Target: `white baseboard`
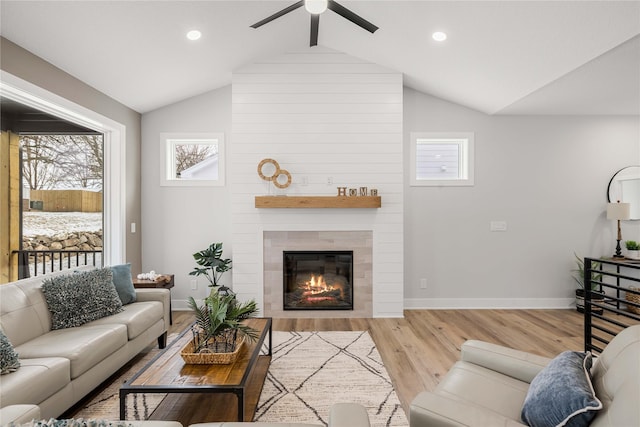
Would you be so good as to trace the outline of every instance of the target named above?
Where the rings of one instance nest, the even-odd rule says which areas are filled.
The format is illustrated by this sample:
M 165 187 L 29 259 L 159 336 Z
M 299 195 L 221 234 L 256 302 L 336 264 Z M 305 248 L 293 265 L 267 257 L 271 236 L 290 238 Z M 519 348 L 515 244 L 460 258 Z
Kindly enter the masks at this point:
M 575 298 L 463 298 L 412 298 L 410 299 L 404 299 L 404 310 L 419 309 L 575 309 Z M 172 310 L 177 311 L 190 311 L 191 309 L 188 304 L 187 300 L 172 300 Z
M 411 299 L 404 299 L 404 308 L 408 310 L 413 309 L 575 309 L 575 298 L 413 298 Z

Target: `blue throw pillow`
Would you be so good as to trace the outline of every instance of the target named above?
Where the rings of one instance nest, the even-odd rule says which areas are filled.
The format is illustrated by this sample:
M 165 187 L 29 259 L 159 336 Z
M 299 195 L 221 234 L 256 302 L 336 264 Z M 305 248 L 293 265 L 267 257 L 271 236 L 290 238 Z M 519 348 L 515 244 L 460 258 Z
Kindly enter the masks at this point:
M 123 305 L 129 304 L 136 301 L 136 292 L 132 281 L 131 268 L 131 264 L 127 263 L 122 265 L 111 266 L 113 277 L 113 282 L 117 292 Z
M 592 364 L 592 356 L 590 352 L 585 353 L 581 352 L 565 351 L 552 360 L 532 381 L 525 400 L 521 415 L 522 420 L 531 427 L 542 427 L 565 426 L 575 427 L 582 426 L 588 426 L 598 410 L 602 409 L 602 404 L 597 398 L 591 382 L 590 371 Z

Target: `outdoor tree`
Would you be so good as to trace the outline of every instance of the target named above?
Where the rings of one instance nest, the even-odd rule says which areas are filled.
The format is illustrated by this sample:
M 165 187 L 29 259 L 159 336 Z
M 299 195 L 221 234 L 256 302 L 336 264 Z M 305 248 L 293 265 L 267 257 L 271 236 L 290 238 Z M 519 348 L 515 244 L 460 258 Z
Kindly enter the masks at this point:
M 179 174 L 183 171 L 191 167 L 207 158 L 217 153 L 217 146 L 206 144 L 177 144 L 175 147 L 175 151 L 176 173 Z
M 42 135 L 26 135 L 20 137 L 20 143 L 22 150 L 22 162 L 23 178 L 31 190 L 47 189 L 51 189 L 58 183 L 59 175 L 56 169 L 56 162 L 59 153 L 51 148 L 50 142 L 46 136 Z
M 86 135 L 21 135 L 21 146 L 23 153 L 23 174 L 24 180 L 32 190 L 59 188 L 67 188 L 102 189 L 103 163 L 103 135 Z
M 92 189 L 102 189 L 103 164 L 103 139 L 102 135 L 52 135 L 50 136 L 55 148 L 60 154 L 57 165 L 62 175 L 61 182 L 63 182 L 65 187 L 73 188 Z

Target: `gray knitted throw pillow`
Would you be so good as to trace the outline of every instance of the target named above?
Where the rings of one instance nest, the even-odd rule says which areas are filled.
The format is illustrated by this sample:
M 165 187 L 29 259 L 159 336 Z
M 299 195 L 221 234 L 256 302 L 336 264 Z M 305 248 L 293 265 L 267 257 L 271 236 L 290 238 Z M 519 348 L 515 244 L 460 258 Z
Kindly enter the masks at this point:
M 74 327 L 123 311 L 121 301 L 112 280 L 112 272 L 110 268 L 100 268 L 94 270 L 49 278 L 43 281 L 42 290 L 50 312 L 52 316 L 52 330 Z
M 132 427 L 132 424 L 125 421 L 114 421 L 98 419 L 52 419 L 46 420 L 33 420 L 30 422 L 21 424 L 11 423 L 7 427 Z
M 14 372 L 20 367 L 19 356 L 13 347 L 9 340 L 1 330 L 0 332 L 0 374 L 4 375 L 9 373 Z

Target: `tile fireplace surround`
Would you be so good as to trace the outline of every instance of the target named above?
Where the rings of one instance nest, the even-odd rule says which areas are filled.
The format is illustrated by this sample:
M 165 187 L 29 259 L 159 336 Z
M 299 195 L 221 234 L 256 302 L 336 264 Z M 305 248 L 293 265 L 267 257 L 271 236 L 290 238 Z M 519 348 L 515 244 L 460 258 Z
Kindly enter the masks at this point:
M 372 317 L 372 270 L 373 232 L 369 230 L 363 231 L 263 231 L 264 299 L 264 316 L 284 318 L 329 318 L 333 317 L 366 318 Z M 285 250 L 297 251 L 310 250 L 352 250 L 354 255 L 353 287 L 354 299 L 354 307 L 353 311 L 339 310 L 283 310 L 283 254 Z

